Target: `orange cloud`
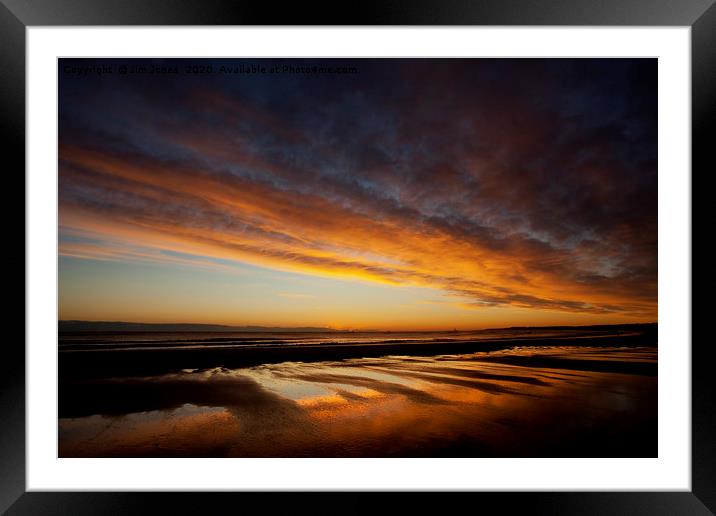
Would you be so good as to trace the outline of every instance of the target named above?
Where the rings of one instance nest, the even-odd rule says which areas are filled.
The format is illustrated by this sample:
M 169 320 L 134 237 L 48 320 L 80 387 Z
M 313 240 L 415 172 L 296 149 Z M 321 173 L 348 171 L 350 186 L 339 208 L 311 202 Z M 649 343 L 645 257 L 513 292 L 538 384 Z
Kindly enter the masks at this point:
M 197 163 L 155 160 L 141 155 L 122 154 L 62 144 L 60 151 L 62 184 L 92 190 L 94 202 L 69 196 L 60 203 L 60 224 L 77 232 L 86 232 L 153 250 L 149 255 L 98 244 L 62 244 L 61 255 L 100 259 L 111 257 L 132 260 L 184 261 L 157 251 L 170 251 L 208 258 L 233 260 L 279 269 L 320 276 L 435 288 L 462 298 L 461 307 L 503 306 L 601 314 L 620 313 L 639 318 L 655 318 L 656 301 L 643 293 L 643 286 L 594 274 L 594 266 L 601 256 L 590 254 L 589 249 L 563 250 L 543 245 L 533 239 L 515 236 L 503 241 L 487 232 L 469 233 L 409 211 L 350 205 L 311 193 L 303 193 L 280 188 L 269 181 L 251 180 L 204 167 Z M 576 271 L 584 278 L 593 275 L 592 281 L 574 281 Z M 196 264 L 211 266 L 212 262 L 205 260 Z

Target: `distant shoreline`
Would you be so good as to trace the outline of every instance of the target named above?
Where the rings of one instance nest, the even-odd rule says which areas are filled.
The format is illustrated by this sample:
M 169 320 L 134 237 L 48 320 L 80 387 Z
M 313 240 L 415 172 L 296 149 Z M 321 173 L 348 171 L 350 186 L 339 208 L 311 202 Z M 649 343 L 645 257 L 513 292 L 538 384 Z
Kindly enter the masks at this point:
M 196 323 L 145 323 L 118 321 L 102 321 L 58 320 L 58 330 L 60 334 L 103 332 L 214 332 L 218 333 L 227 332 L 271 332 L 300 333 L 321 332 L 344 333 L 436 333 L 457 331 L 458 332 L 475 332 L 509 330 L 523 330 L 574 329 L 597 330 L 640 329 L 657 326 L 657 322 L 595 325 L 559 325 L 537 326 L 516 326 L 476 329 L 408 330 L 385 330 L 377 329 L 355 330 L 342 330 L 326 327 L 287 327 L 250 325 L 242 326 Z
M 272 327 L 251 325 L 247 326 L 234 326 L 214 324 L 190 323 L 145 323 L 114 321 L 91 321 L 69 320 L 58 320 L 58 329 L 60 333 L 83 332 L 120 332 L 124 331 L 131 332 L 199 332 L 203 331 L 210 332 L 263 332 L 280 331 L 303 332 L 326 332 L 337 331 L 330 328 L 318 327 Z

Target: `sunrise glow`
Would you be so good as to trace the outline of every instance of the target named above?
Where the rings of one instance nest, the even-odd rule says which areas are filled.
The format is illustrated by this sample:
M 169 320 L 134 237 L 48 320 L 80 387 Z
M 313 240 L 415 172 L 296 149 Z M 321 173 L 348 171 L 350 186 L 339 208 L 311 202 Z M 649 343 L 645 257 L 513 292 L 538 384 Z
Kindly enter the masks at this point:
M 355 74 L 195 75 L 61 75 L 59 126 L 59 319 L 326 327 L 342 329 L 464 329 L 508 326 L 645 322 L 657 320 L 656 89 L 654 60 L 525 60 L 354 60 Z

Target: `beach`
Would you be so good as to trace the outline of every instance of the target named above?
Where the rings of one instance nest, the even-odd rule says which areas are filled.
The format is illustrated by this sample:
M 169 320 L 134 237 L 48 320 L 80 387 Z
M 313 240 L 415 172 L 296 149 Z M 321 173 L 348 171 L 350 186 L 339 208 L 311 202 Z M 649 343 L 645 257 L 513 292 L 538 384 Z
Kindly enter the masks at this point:
M 64 457 L 164 457 L 651 457 L 657 456 L 657 352 L 656 325 L 634 325 L 618 327 L 523 329 L 495 332 L 321 334 L 184 335 L 60 334 L 59 369 L 59 456 Z

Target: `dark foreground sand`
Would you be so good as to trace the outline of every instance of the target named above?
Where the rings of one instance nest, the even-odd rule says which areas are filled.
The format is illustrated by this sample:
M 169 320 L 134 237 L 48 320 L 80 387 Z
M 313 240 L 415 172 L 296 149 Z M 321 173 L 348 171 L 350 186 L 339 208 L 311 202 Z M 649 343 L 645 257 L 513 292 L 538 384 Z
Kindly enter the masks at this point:
M 356 344 L 222 349 L 141 349 L 60 353 L 59 417 L 59 456 L 206 457 L 400 457 L 423 456 L 444 457 L 652 457 L 657 455 L 657 355 L 655 335 L 647 333 L 577 339 L 528 339 L 493 342 Z
M 397 355 L 406 356 L 431 356 L 443 354 L 459 354 L 494 351 L 522 346 L 537 347 L 565 346 L 616 347 L 656 346 L 656 328 L 647 327 L 642 331 L 611 335 L 592 335 L 579 338 L 537 338 L 434 342 L 429 341 L 409 343 L 397 342 L 347 344 L 323 344 L 294 346 L 272 345 L 257 347 L 178 347 L 145 349 L 138 347 L 123 349 L 96 349 L 85 351 L 68 350 L 59 352 L 59 373 L 61 380 L 76 377 L 97 377 L 156 374 L 189 368 L 228 367 L 233 368 L 291 361 L 312 362 Z M 628 366 L 620 363 L 602 366 L 618 369 Z

